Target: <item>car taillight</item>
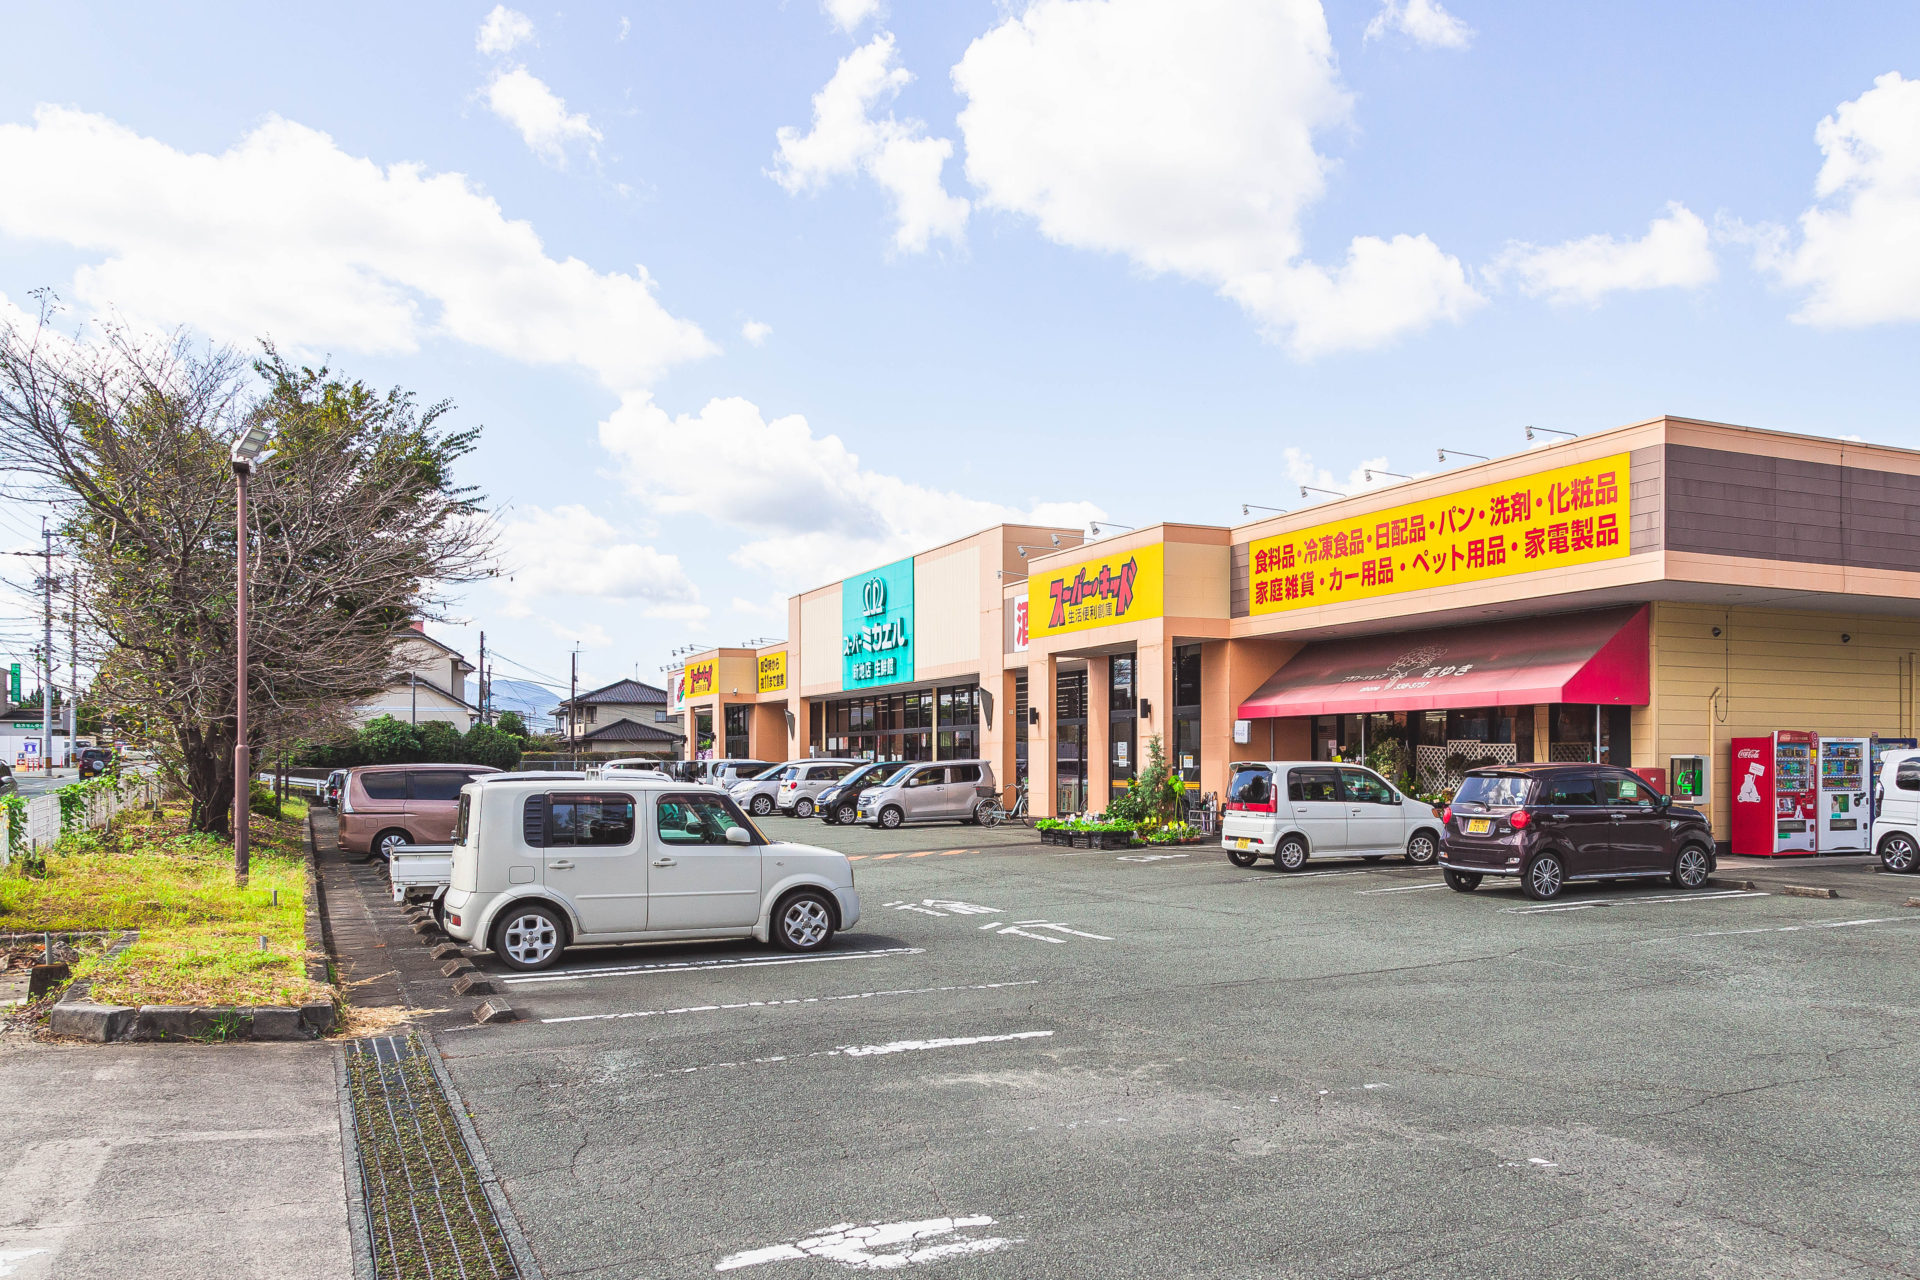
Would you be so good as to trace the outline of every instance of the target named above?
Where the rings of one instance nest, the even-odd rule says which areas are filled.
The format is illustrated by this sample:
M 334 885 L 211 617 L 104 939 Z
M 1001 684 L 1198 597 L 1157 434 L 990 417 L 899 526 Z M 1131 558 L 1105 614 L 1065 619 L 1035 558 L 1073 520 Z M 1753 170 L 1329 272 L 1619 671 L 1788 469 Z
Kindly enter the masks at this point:
M 446 918 L 451 925 L 459 926 L 462 922 L 460 915 L 452 913 L 448 913 Z
M 1530 823 L 1530 814 L 1526 809 L 1515 810 L 1509 819 L 1511 826 L 1516 830 L 1524 829 Z
M 1443 823 L 1450 824 L 1452 820 L 1451 806 L 1447 806 L 1442 812 L 1440 816 Z

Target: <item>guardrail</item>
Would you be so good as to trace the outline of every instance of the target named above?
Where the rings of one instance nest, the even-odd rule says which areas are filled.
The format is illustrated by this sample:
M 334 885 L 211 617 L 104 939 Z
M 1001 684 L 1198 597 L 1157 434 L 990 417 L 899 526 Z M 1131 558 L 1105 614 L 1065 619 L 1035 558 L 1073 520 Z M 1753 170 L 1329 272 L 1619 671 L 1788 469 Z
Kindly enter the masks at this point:
M 119 814 L 135 807 L 151 807 L 159 797 L 159 780 L 152 775 L 126 773 L 115 787 L 101 787 L 95 782 L 76 783 L 62 790 L 28 798 L 12 796 L 0 811 L 0 869 L 8 865 L 15 856 L 30 853 L 55 842 L 64 831 L 102 826 Z

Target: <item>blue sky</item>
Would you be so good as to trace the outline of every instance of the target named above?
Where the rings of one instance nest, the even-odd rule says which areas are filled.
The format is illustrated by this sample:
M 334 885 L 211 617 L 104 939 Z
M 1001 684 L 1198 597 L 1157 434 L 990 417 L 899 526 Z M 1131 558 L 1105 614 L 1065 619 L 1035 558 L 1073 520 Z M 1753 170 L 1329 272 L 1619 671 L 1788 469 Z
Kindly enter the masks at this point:
M 457 401 L 459 422 L 487 428 L 469 476 L 494 498 L 512 582 L 467 590 L 435 631 L 471 648 L 475 631 L 528 668 L 562 676 L 576 641 L 589 679 L 653 675 L 674 644 L 783 634 L 785 594 L 1004 517 L 1232 523 L 1243 501 L 1294 507 L 1302 479 L 1346 489 L 1360 466 L 1429 471 L 1437 445 L 1495 455 L 1520 449 L 1524 423 L 1584 432 L 1665 412 L 1913 446 L 1920 288 L 1920 84 L 1920 11 L 1910 4 L 1541 6 L 1452 0 L 1044 0 L 1028 3 L 711 0 L 673 4 L 342 6 L 235 13 L 205 6 L 11 6 L 0 61 L 0 295 L 53 285 L 79 321 L 100 308 L 237 342 L 259 333 L 362 377 Z M 1 537 L 38 525 L 17 507 L 0 513 Z

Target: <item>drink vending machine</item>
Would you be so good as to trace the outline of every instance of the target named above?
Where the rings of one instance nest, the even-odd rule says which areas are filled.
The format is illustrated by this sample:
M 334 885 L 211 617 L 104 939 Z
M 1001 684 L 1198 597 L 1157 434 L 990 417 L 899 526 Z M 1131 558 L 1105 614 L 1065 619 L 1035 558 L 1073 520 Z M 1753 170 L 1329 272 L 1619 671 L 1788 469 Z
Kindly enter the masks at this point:
M 1871 819 L 1876 820 L 1880 817 L 1881 796 L 1879 784 L 1884 758 L 1887 752 L 1920 748 L 1920 740 L 1912 737 L 1876 737 L 1870 739 L 1870 765 L 1867 782 L 1870 791 Z
M 1871 824 L 1869 761 L 1869 742 L 1866 738 L 1822 737 L 1817 740 L 1818 777 L 1817 816 L 1817 850 L 1823 854 L 1863 853 L 1868 850 Z
M 1760 856 L 1813 853 L 1816 848 L 1816 777 L 1814 768 L 1818 739 L 1812 732 L 1780 730 L 1767 737 L 1742 737 L 1731 740 L 1732 853 L 1739 855 Z

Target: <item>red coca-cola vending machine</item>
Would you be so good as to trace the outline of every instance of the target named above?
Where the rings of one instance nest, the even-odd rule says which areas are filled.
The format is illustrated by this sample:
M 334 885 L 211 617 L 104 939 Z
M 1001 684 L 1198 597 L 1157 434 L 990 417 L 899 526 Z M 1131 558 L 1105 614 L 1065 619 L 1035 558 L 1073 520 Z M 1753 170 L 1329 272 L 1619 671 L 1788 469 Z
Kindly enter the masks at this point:
M 1813 767 L 1819 739 L 1812 732 L 1783 730 L 1766 737 L 1744 737 L 1731 740 L 1732 853 L 1739 855 L 1762 856 L 1805 854 L 1816 852 L 1816 778 Z

